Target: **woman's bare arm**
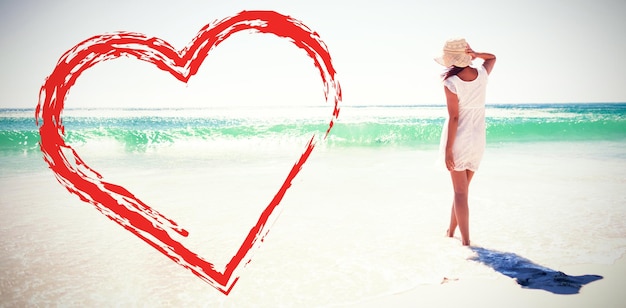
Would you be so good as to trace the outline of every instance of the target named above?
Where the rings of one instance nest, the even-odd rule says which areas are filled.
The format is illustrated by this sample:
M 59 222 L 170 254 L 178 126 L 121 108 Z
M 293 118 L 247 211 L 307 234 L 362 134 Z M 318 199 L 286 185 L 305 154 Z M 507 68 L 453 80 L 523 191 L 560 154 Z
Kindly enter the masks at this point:
M 468 44 L 466 51 L 466 53 L 470 54 L 472 57 L 472 59 L 479 58 L 483 59 L 484 61 L 483 65 L 485 68 L 488 74 L 490 74 L 494 66 L 496 61 L 496 57 L 494 54 L 481 52 L 474 52 Z
M 448 128 L 447 141 L 445 151 L 445 163 L 448 170 L 452 170 L 454 167 L 454 160 L 452 151 L 457 131 L 458 125 L 459 112 L 458 103 L 459 105 L 458 97 L 455 93 L 451 92 L 448 88 L 444 86 L 445 93 L 447 102 L 447 106 L 449 117 Z

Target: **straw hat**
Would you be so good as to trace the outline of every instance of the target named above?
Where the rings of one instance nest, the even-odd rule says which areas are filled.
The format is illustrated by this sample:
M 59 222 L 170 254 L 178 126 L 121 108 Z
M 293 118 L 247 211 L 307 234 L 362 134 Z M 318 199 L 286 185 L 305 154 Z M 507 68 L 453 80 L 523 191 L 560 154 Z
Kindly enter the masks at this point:
M 443 50 L 443 55 L 439 57 L 435 58 L 435 61 L 444 66 L 447 67 L 455 66 L 460 67 L 468 67 L 471 63 L 472 59 L 470 55 L 466 53 L 466 49 L 468 45 L 464 38 L 458 39 L 453 39 L 446 41 Z

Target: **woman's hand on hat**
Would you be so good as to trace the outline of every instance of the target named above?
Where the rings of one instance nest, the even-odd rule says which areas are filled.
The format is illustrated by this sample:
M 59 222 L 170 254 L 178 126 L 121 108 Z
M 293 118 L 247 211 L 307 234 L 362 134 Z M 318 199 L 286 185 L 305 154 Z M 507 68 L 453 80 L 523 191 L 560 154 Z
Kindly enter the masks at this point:
M 465 52 L 471 56 L 472 58 L 473 61 L 477 56 L 476 54 L 470 46 L 468 43 L 465 51 Z
M 480 58 L 484 60 L 483 65 L 485 68 L 488 74 L 490 74 L 492 70 L 496 60 L 496 56 L 494 54 L 481 52 L 476 52 L 467 44 L 465 52 L 471 56 L 472 60 L 476 58 Z

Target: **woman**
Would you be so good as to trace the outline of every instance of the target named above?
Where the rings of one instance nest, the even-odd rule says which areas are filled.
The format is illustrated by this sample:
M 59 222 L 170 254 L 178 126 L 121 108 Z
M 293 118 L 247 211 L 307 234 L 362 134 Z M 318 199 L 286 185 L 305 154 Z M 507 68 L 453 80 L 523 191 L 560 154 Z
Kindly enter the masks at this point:
M 447 68 L 444 74 L 442 75 L 449 117 L 443 127 L 441 147 L 445 152 L 445 164 L 451 175 L 454 193 L 450 222 L 447 237 L 453 237 L 458 225 L 462 238 L 462 245 L 470 246 L 468 195 L 468 190 L 471 180 L 481 161 L 486 143 L 485 120 L 484 112 L 487 81 L 497 58 L 492 54 L 474 52 L 464 39 L 447 40 L 443 49 L 443 55 L 435 60 Z M 475 67 L 470 66 L 475 58 L 483 59 L 482 65 Z

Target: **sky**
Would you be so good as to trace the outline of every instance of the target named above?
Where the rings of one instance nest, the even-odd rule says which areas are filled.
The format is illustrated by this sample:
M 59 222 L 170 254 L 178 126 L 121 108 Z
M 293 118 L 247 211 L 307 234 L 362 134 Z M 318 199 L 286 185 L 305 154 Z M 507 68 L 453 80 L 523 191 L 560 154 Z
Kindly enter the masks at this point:
M 77 44 L 92 36 L 119 31 L 131 31 L 162 39 L 182 50 L 203 26 L 245 10 L 272 10 L 299 20 L 318 33 L 329 49 L 343 92 L 343 105 L 444 105 L 445 101 L 439 75 L 443 69 L 432 58 L 438 56 L 446 39 L 464 36 L 475 51 L 495 53 L 498 60 L 490 78 L 487 104 L 594 102 L 626 102 L 626 96 L 626 19 L 621 16 L 626 10 L 626 1 L 621 0 L 435 1 L 267 1 L 162 1 L 64 1 L 0 0 L 0 68 L 0 108 L 36 108 L 40 88 L 63 54 Z M 100 63 L 83 73 L 66 98 L 66 108 L 103 107 L 135 107 L 144 108 L 255 105 L 325 104 L 321 78 L 311 59 L 291 42 L 273 35 L 241 32 L 232 36 L 210 52 L 197 75 L 186 85 L 149 64 L 131 58 L 121 58 Z

